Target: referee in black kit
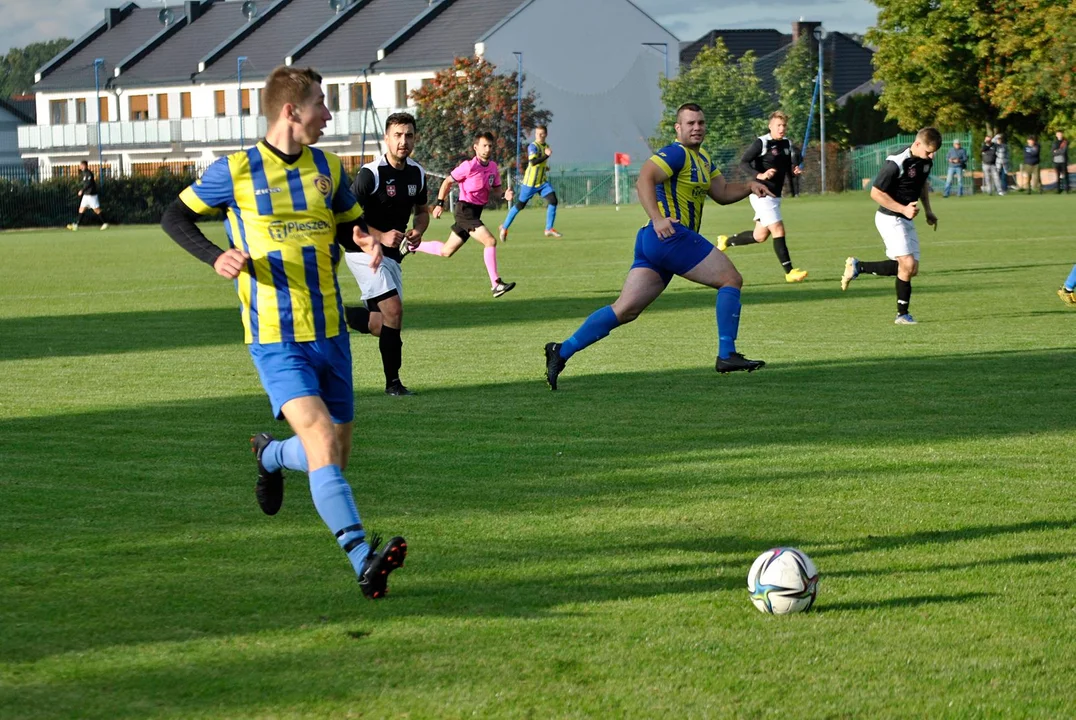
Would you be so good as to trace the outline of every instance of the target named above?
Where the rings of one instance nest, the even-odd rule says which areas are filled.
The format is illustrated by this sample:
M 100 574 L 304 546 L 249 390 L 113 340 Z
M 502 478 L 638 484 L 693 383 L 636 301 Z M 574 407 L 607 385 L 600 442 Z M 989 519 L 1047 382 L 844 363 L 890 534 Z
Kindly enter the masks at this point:
M 403 313 L 400 245 L 405 242 L 417 246 L 430 222 L 425 168 L 410 158 L 415 146 L 416 120 L 410 113 L 394 113 L 387 118 L 384 139 L 386 154 L 363 166 L 355 176 L 352 189 L 364 211 L 364 218 L 372 235 L 382 243 L 384 259 L 376 270 L 370 270 L 368 256 L 356 248 L 347 249 L 345 260 L 361 289 L 363 306 L 345 307 L 346 322 L 353 330 L 378 336 L 386 383 L 386 394 L 396 396 L 413 395 L 398 377 L 403 359 L 401 334 Z M 413 228 L 406 228 L 413 213 Z

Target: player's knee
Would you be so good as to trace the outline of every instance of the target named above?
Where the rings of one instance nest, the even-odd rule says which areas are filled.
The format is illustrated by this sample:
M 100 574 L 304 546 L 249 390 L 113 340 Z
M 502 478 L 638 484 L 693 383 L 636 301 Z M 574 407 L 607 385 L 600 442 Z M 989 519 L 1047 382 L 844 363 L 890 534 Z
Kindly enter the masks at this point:
M 517 211 L 521 211 L 525 209 L 526 205 L 526 203 L 519 201 L 517 201 L 514 206 L 515 207 Z
M 558 200 L 555 192 L 550 194 L 547 198 L 547 202 L 549 206 L 556 207 L 558 204 Z
M 739 289 L 741 289 L 743 285 L 743 279 L 741 274 L 734 268 L 729 268 L 721 273 L 719 277 L 719 283 L 720 287 L 733 287 Z

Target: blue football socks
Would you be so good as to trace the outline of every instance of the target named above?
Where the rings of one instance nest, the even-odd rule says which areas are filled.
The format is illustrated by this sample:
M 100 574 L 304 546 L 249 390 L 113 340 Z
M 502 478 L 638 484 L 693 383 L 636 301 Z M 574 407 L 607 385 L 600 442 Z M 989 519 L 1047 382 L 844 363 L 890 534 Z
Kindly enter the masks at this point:
M 513 204 L 510 208 L 507 215 L 505 220 L 502 226 L 506 229 L 510 227 L 516 216 L 520 212 L 517 206 Z
M 308 464 L 305 450 L 298 436 L 294 436 L 284 441 L 271 441 L 262 452 L 261 461 L 267 471 L 274 472 L 282 468 L 297 471 L 307 472 Z
M 1076 288 L 1076 266 L 1075 264 L 1066 281 L 1065 280 L 1064 288 L 1070 291 L 1074 288 Z
M 365 535 L 351 489 L 343 475 L 339 466 L 329 465 L 313 470 L 309 476 L 311 493 L 315 507 L 326 525 L 334 534 L 339 544 L 347 555 L 357 575 L 361 574 L 363 563 L 371 551 L 365 540 Z
M 575 354 L 605 337 L 620 324 L 611 306 L 605 306 L 591 314 L 570 338 L 563 342 L 559 351 L 560 356 L 566 360 L 570 358 Z
M 546 230 L 550 230 L 554 229 L 554 226 L 557 206 L 551 204 L 547 206 L 546 217 Z
M 738 333 L 741 306 L 740 297 L 741 293 L 739 288 L 725 286 L 718 290 L 716 300 L 716 316 L 719 342 L 718 357 L 726 359 L 736 351 L 735 343 Z

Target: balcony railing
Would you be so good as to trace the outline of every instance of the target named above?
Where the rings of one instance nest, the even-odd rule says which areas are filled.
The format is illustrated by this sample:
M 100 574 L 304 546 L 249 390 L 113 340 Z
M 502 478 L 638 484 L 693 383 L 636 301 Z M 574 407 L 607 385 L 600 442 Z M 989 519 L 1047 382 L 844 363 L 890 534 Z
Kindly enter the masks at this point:
M 259 116 L 230 117 L 116 122 L 101 122 L 100 127 L 100 145 L 109 149 L 159 146 L 176 144 L 196 146 L 218 144 L 238 144 L 241 138 L 248 143 L 266 134 L 267 120 Z M 82 149 L 98 146 L 98 125 L 94 123 L 80 124 L 19 126 L 18 131 L 19 150 L 23 153 L 74 148 Z M 323 134 L 328 137 L 344 137 L 361 134 L 365 130 L 372 142 L 375 128 L 384 128 L 384 120 L 397 109 L 386 108 L 369 111 L 340 112 L 332 117 Z

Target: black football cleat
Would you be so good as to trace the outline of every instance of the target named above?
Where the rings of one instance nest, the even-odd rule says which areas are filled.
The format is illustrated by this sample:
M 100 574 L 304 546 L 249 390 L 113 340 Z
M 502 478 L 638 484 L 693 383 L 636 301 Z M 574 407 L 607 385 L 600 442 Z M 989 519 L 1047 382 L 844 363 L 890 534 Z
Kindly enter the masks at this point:
M 380 553 L 376 552 L 377 548 L 380 543 L 380 538 L 375 535 L 370 542 L 370 553 L 365 560 L 359 579 L 360 588 L 364 596 L 372 600 L 381 599 L 386 595 L 388 575 L 394 570 L 403 566 L 407 551 L 407 544 L 404 538 L 399 536 L 393 537 Z
M 516 286 L 515 282 L 504 283 L 499 277 L 496 284 L 492 289 L 492 294 L 494 298 L 498 298 L 510 291 Z
M 259 433 L 251 438 L 251 446 L 257 461 L 258 477 L 255 489 L 256 499 L 262 511 L 266 514 L 271 516 L 276 514 L 280 509 L 283 501 L 284 481 L 283 471 L 279 469 L 273 472 L 267 471 L 261 461 L 262 454 L 269 443 L 275 440 L 269 433 Z
M 386 384 L 385 394 L 392 396 L 411 396 L 416 394 L 402 384 L 401 380 L 397 379 Z
M 764 366 L 766 362 L 759 360 L 752 360 L 745 358 L 742 354 L 733 352 L 726 358 L 718 358 L 716 362 L 716 372 L 724 374 L 740 371 L 752 372 Z
M 560 343 L 550 342 L 545 345 L 545 353 L 547 374 L 546 376 L 547 382 L 553 391 L 557 390 L 557 384 L 559 375 L 564 369 L 567 361 L 558 354 L 562 344 Z

